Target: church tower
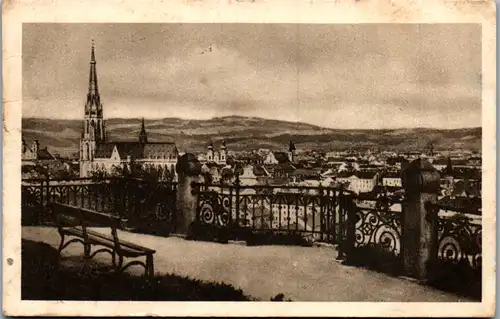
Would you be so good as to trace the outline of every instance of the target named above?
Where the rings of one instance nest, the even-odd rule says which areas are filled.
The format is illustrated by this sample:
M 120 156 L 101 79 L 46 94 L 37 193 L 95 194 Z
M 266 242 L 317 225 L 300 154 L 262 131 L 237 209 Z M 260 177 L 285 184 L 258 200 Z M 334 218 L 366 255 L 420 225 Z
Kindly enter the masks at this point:
M 148 140 L 147 139 L 147 134 L 145 128 L 144 118 L 142 118 L 141 129 L 139 135 L 139 142 L 142 144 L 147 144 Z
M 212 162 L 214 159 L 214 153 L 213 142 L 210 142 L 209 146 L 208 147 L 207 156 L 207 160 L 208 162 Z
M 296 151 L 295 145 L 293 141 L 290 141 L 289 146 L 288 155 L 289 161 L 293 163 L 294 161 L 295 149 Z
M 87 177 L 91 168 L 91 163 L 94 157 L 95 151 L 98 143 L 105 141 L 105 127 L 103 117 L 103 108 L 100 100 L 100 96 L 98 86 L 95 54 L 94 43 L 92 40 L 89 79 L 89 84 L 87 96 L 84 113 L 83 127 L 80 142 L 80 177 Z
M 225 141 L 223 141 L 221 146 L 220 149 L 220 164 L 224 164 L 224 166 L 227 162 L 227 150 Z

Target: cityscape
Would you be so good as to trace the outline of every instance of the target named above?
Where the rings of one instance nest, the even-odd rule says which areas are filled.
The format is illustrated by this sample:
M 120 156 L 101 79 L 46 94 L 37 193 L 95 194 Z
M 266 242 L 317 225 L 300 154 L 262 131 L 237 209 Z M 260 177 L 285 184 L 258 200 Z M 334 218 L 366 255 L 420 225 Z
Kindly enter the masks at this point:
M 291 138 L 287 146 L 280 149 L 265 148 L 238 150 L 231 150 L 231 146 L 224 139 L 215 141 L 209 140 L 206 144 L 206 150 L 195 152 L 202 166 L 203 175 L 212 183 L 233 184 L 237 176 L 243 185 L 306 186 L 341 186 L 361 195 L 375 198 L 381 193 L 395 195 L 402 191 L 401 170 L 406 164 L 418 158 L 425 158 L 442 174 L 440 200 L 455 209 L 481 211 L 481 151 L 464 149 L 454 150 L 436 150 L 431 139 L 423 148 L 406 151 L 392 151 L 378 148 L 337 150 L 320 150 L 307 148 L 303 149 Z M 80 141 L 80 150 L 72 154 L 77 158 L 62 157 L 58 154 L 51 154 L 46 146 L 42 147 L 36 138 L 29 144 L 23 139 L 22 147 L 23 175 L 24 179 L 39 178 L 62 177 L 66 178 L 119 175 L 124 167 L 130 168 L 132 162 L 162 170 L 159 179 L 176 179 L 175 167 L 177 160 L 184 152 L 180 152 L 175 143 L 170 141 L 164 142 L 148 140 L 147 126 L 144 118 L 136 120 L 138 133 L 135 140 L 114 142 L 106 140 L 107 134 L 99 91 L 94 43 L 91 48 L 89 85 Z M 245 117 L 238 120 L 243 123 Z
M 201 33 L 217 30 L 201 31 L 195 26 L 148 26 L 143 30 L 126 25 L 123 30 L 140 56 L 143 37 L 154 53 L 143 58 L 155 60 L 154 33 L 189 32 L 193 37 L 181 52 L 189 62 L 183 65 L 182 58 L 172 57 L 167 67 L 136 64 L 139 58 L 113 52 L 115 61 L 99 43 L 120 52 L 119 44 L 112 45 L 106 26 L 97 26 L 102 41 L 87 40 L 86 50 L 72 52 L 80 77 L 71 76 L 75 93 L 85 89 L 78 107 L 68 106 L 67 114 L 50 116 L 42 109 L 46 102 L 34 82 L 22 86 L 30 107 L 23 117 L 21 166 L 23 243 L 32 254 L 42 242 L 48 250 L 80 256 L 77 241 L 83 244 L 84 265 L 102 250 L 109 252 L 119 275 L 133 268 L 130 277 L 141 278 L 133 265 L 143 265 L 145 277 L 169 273 L 210 281 L 219 281 L 219 259 L 205 259 L 203 266 L 214 270 L 200 274 L 194 260 L 177 255 L 187 270 L 177 274 L 164 247 L 183 250 L 190 239 L 201 245 L 193 248 L 218 256 L 217 248 L 204 248 L 204 241 L 223 243 L 247 242 L 228 254 L 240 254 L 252 264 L 276 272 L 285 259 L 274 260 L 266 249 L 281 244 L 280 256 L 290 256 L 290 263 L 298 263 L 293 246 L 311 246 L 308 260 L 337 259 L 339 267 L 364 267 L 389 274 L 387 278 L 407 276 L 430 281 L 432 288 L 394 283 L 401 299 L 393 296 L 380 297 L 387 301 L 459 301 L 481 299 L 482 162 L 480 85 L 477 81 L 477 44 L 472 40 L 455 62 L 468 64 L 459 71 L 447 62 L 445 53 L 433 53 L 428 60 L 407 58 L 411 53 L 389 38 L 416 31 L 407 25 L 391 31 L 377 24 L 377 34 L 360 25 L 356 39 L 347 40 L 350 27 L 333 28 L 305 26 L 303 32 L 333 38 L 336 31 L 345 35 L 336 40 L 361 49 L 369 59 L 352 64 L 354 77 L 368 93 L 362 99 L 346 89 L 345 97 L 357 102 L 351 111 L 326 105 L 325 98 L 342 103 L 342 91 L 322 82 L 328 75 L 314 73 L 323 67 L 336 72 L 339 86 L 350 81 L 342 66 L 332 66 L 328 60 L 337 61 L 342 53 L 321 60 L 323 52 L 305 40 L 297 39 L 297 56 L 273 57 L 273 34 L 283 33 L 283 48 L 292 26 L 229 26 L 207 44 Z M 64 271 L 46 277 L 56 278 L 39 285 L 55 287 L 47 294 L 32 287 L 22 290 L 27 299 L 62 299 L 107 300 L 106 292 L 84 297 L 58 289 L 58 280 L 70 280 L 76 266 L 82 292 L 94 289 L 92 279 L 117 280 L 97 273 L 94 264 L 81 276 L 82 267 L 65 254 Z M 279 280 L 259 289 L 235 270 L 229 282 L 267 301 L 294 300 L 378 301 L 377 297 L 357 292 L 348 300 L 338 295 L 308 295 L 309 288 L 277 291 Z M 179 107 L 143 106 L 128 96 L 134 89 L 138 98 L 149 99 L 157 88 L 159 98 L 179 100 Z M 402 71 L 409 78 L 415 71 L 418 82 L 401 84 L 408 97 L 390 96 L 388 85 L 398 85 L 390 77 Z M 126 293 L 123 300 L 168 300 L 165 285 L 142 294 Z M 401 114 L 387 106 L 375 115 L 364 99 L 382 93 L 378 100 L 405 105 Z M 234 53 L 235 48 L 250 50 L 249 45 L 233 38 L 238 34 L 253 36 L 267 46 L 259 53 Z M 234 90 L 240 90 L 240 76 L 250 89 L 229 102 L 220 94 L 235 95 L 233 90 L 220 91 L 219 84 L 231 88 L 230 72 L 234 72 Z M 299 79 L 276 79 L 288 72 L 286 58 L 307 69 Z M 201 300 L 240 300 L 248 296 L 213 290 L 214 295 L 200 296 Z M 26 74 L 40 74 L 32 49 L 26 48 Z M 383 84 L 363 79 L 359 68 L 370 65 Z M 284 101 L 291 95 L 303 104 L 285 108 L 272 90 L 282 90 Z M 47 38 L 82 29 L 48 26 Z M 163 83 L 177 87 L 173 93 L 155 84 L 170 71 L 174 75 Z M 311 82 L 291 92 L 278 82 Z M 383 73 L 374 61 L 385 55 L 388 73 Z M 274 58 L 282 64 L 273 76 L 267 69 Z M 34 268 L 22 272 L 24 278 L 41 277 Z M 262 258 L 243 249 L 257 245 L 262 251 Z M 254 87 L 257 76 L 248 75 L 252 68 L 263 77 L 260 86 Z M 320 283 L 311 284 L 308 279 L 299 285 L 325 290 Z M 142 83 L 115 84 L 121 81 L 140 81 L 139 74 L 149 74 Z M 452 104 L 440 100 L 455 92 L 458 97 Z M 422 40 L 420 50 L 432 52 L 436 49 Z M 182 36 L 172 36 L 170 42 L 182 47 Z M 427 248 L 413 248 L 416 240 L 427 241 Z M 33 25 L 25 31 L 33 37 L 40 31 Z M 462 32 L 458 26 L 449 26 L 440 31 Z M 432 260 L 420 260 L 428 255 L 417 249 L 429 249 Z M 333 254 L 316 253 L 314 249 L 329 249 Z M 334 125 L 320 117 L 335 116 Z M 124 265 L 124 258 L 147 258 L 133 261 Z M 200 41 L 192 52 L 187 51 L 192 42 Z M 207 108 L 196 105 L 206 96 Z M 194 85 L 184 77 L 200 77 Z M 67 224 L 66 218 L 75 219 L 81 224 Z M 107 247 L 91 253 L 93 245 Z M 410 108 L 412 98 L 422 104 Z M 222 111 L 214 103 L 227 103 Z M 348 111 L 350 119 L 337 118 Z M 183 94 L 193 99 L 182 100 L 179 96 Z M 428 42 L 441 44 L 437 37 Z M 421 238 L 411 237 L 412 232 L 420 234 Z M 133 243 L 118 239 L 122 235 Z M 475 30 L 467 30 L 473 39 Z M 109 227 L 112 235 L 103 235 Z M 412 68 L 418 61 L 420 68 Z

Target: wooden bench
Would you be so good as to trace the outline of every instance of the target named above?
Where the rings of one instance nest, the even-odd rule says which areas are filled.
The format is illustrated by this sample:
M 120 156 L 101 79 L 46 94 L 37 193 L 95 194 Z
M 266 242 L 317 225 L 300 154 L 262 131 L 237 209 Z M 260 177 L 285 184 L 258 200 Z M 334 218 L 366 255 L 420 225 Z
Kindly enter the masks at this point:
M 144 267 L 146 276 L 154 276 L 154 264 L 153 260 L 154 250 L 119 239 L 117 230 L 121 224 L 121 218 L 116 216 L 74 206 L 55 202 L 48 202 L 47 207 L 55 218 L 61 239 L 58 251 L 59 254 L 72 243 L 79 242 L 83 244 L 84 248 L 84 258 L 89 259 L 102 252 L 107 252 L 111 254 L 113 267 L 111 268 L 116 272 L 123 272 L 129 267 L 135 265 L 140 265 Z M 97 232 L 87 229 L 92 226 L 96 226 L 105 227 L 110 229 L 110 235 Z M 143 256 L 147 257 L 145 262 L 136 260 L 123 265 L 124 257 L 133 258 L 141 257 Z M 103 246 L 105 247 L 92 252 L 91 251 L 92 246 Z M 66 242 L 65 241 L 66 237 L 74 237 Z

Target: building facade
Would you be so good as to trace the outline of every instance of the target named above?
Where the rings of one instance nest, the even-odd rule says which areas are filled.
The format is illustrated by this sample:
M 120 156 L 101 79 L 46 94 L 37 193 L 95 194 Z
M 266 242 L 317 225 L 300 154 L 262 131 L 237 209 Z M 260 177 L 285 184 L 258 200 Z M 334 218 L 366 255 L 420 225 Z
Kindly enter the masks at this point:
M 290 140 L 288 152 L 287 153 L 283 152 L 276 152 L 272 151 L 267 154 L 264 159 L 263 163 L 267 165 L 276 165 L 286 163 L 286 162 L 293 163 L 295 159 L 295 153 L 296 149 L 295 145 L 292 140 L 291 142 Z
M 126 167 L 130 169 L 133 164 L 139 164 L 143 166 L 149 166 L 162 169 L 168 176 L 175 176 L 175 167 L 179 154 L 175 144 L 171 142 L 149 142 L 143 118 L 142 120 L 140 132 L 136 141 L 118 142 L 107 141 L 105 123 L 103 116 L 103 109 L 100 98 L 98 83 L 94 45 L 92 44 L 91 52 L 89 85 L 85 107 L 85 112 L 80 143 L 79 160 L 81 177 L 89 177 L 95 172 L 105 172 L 109 174 L 113 173 L 118 169 Z
M 22 150 L 21 159 L 23 164 L 27 164 L 42 161 L 50 161 L 55 159 L 53 155 L 47 150 L 47 147 L 41 148 L 38 140 L 34 139 L 30 148 L 23 137 L 22 142 Z
M 226 165 L 227 163 L 227 149 L 224 141 L 223 141 L 220 147 L 219 151 L 215 150 L 214 151 L 214 147 L 213 143 L 210 143 L 207 151 L 204 158 L 204 161 L 208 163 L 214 163 L 218 165 Z
M 383 174 L 382 175 L 382 186 L 395 187 L 402 188 L 402 180 L 399 172 L 387 172 Z
M 370 192 L 374 189 L 377 184 L 378 177 L 378 173 L 369 171 L 367 172 L 343 172 L 338 174 L 336 181 L 340 183 L 348 183 L 348 189 L 356 193 L 363 193 Z

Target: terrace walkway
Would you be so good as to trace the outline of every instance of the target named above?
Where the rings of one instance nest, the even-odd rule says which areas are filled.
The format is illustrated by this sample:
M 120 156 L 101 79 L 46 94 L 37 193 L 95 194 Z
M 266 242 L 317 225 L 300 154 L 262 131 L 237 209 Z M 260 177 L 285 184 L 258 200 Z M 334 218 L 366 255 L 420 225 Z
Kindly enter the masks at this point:
M 223 282 L 242 289 L 244 293 L 265 301 L 282 292 L 286 299 L 297 301 L 363 301 L 420 302 L 427 301 L 446 302 L 469 301 L 469 300 L 403 279 L 393 277 L 365 269 L 345 266 L 335 261 L 336 251 L 329 247 L 261 246 L 250 247 L 236 244 L 223 244 L 195 241 L 188 241 L 174 237 L 165 238 L 125 232 L 121 232 L 120 237 L 128 241 L 136 242 L 156 250 L 155 259 L 155 272 L 160 273 L 169 273 L 209 281 Z M 44 242 L 56 248 L 59 242 L 59 236 L 55 228 L 47 227 L 23 227 L 22 239 Z M 82 245 L 75 244 L 70 246 L 62 253 L 66 256 L 83 254 Z M 143 269 L 138 267 L 130 269 L 142 274 Z M 106 260 L 110 258 L 104 254 L 97 258 Z

